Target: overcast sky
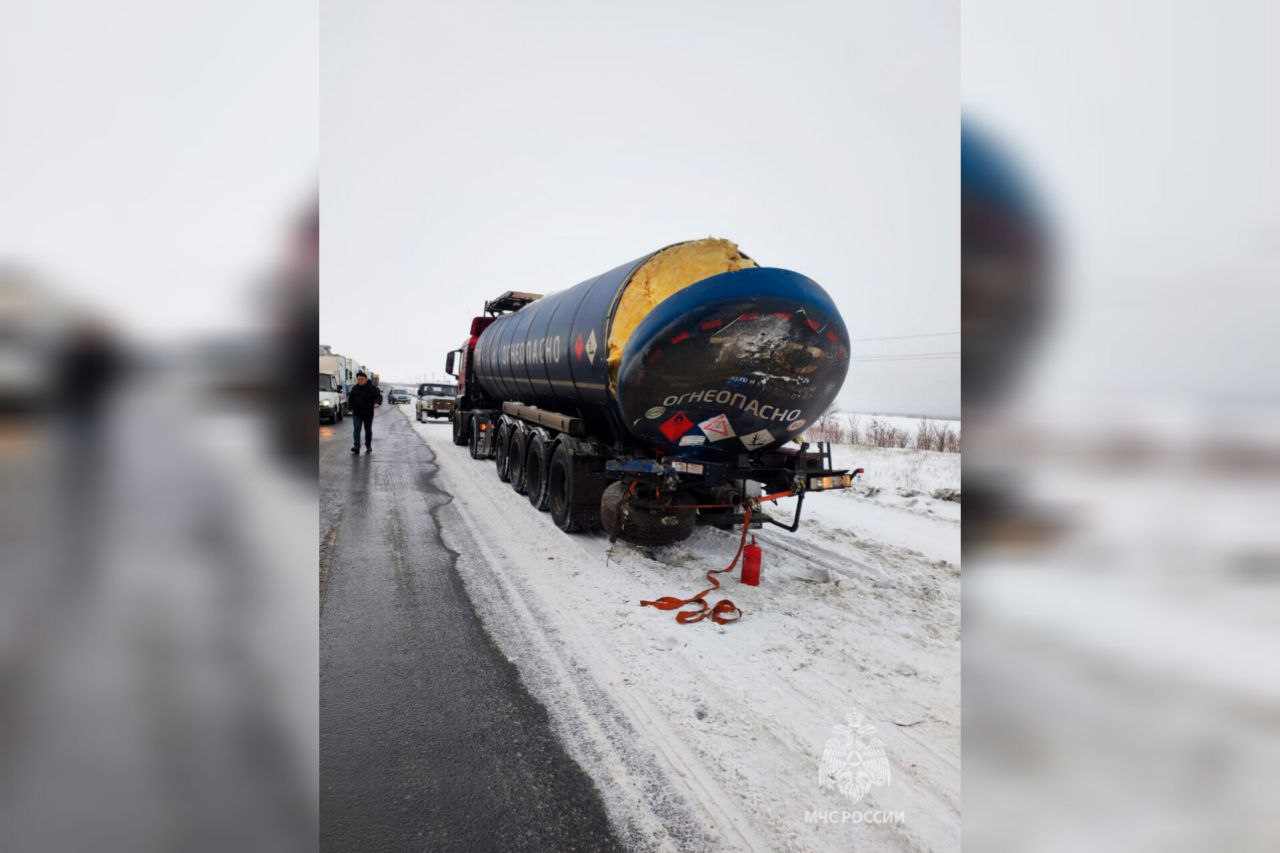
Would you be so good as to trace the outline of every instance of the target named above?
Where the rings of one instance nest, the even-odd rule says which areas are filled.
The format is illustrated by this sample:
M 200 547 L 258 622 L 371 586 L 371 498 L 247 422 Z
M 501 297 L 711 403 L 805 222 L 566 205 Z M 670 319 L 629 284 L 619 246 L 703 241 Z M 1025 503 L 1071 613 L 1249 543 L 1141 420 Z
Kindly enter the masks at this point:
M 485 298 L 510 289 L 548 293 L 562 289 L 672 242 L 711 235 L 731 238 L 762 265 L 794 268 L 830 291 L 855 339 L 959 332 L 958 225 L 959 18 L 956 3 L 459 3 L 323 1 L 321 7 L 322 342 L 371 366 L 387 380 L 406 381 L 441 372 L 446 351 L 459 345 Z M 955 416 L 960 410 L 959 358 L 855 361 L 839 400 L 846 409 Z M 959 352 L 957 335 L 854 343 L 853 358 Z
M 256 4 L 201 0 L 131 0 L 123 3 L 71 0 L 57 3 L 6 3 L 0 17 L 0 247 L 0 261 L 21 262 L 49 280 L 64 296 L 99 307 L 137 336 L 174 341 L 190 340 L 193 334 L 243 329 L 266 318 L 254 297 L 256 284 L 281 254 L 286 227 L 316 191 L 318 152 L 318 11 L 313 0 L 288 0 Z
M 1280 171 L 1278 165 L 1280 64 L 1273 56 L 1280 41 L 1280 14 L 1273 0 L 1235 0 L 1225 3 L 1154 0 L 1117 4 L 1100 0 L 1045 4 L 1008 0 L 974 0 L 965 3 L 963 77 L 965 110 L 1018 159 L 1053 221 L 1061 264 L 1055 283 L 1056 327 L 1041 355 L 1030 391 L 1094 409 L 1103 393 L 1123 399 L 1280 400 L 1280 360 L 1275 343 L 1280 301 Z

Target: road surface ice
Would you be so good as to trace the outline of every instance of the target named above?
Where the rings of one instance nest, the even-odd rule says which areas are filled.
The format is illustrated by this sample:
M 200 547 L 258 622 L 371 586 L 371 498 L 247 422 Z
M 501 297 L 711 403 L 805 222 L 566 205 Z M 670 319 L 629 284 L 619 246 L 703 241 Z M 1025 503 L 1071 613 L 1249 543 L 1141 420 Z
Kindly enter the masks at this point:
M 957 849 L 960 841 L 960 632 L 959 504 L 929 496 L 941 484 L 959 489 L 959 455 L 839 447 L 836 462 L 866 467 L 869 482 L 850 492 L 812 495 L 805 501 L 805 522 L 795 535 L 770 527 L 756 534 L 764 554 L 761 586 L 752 588 L 727 575 L 722 589 L 746 614 L 736 625 L 678 624 L 671 613 L 638 606 L 640 601 L 666 595 L 688 597 L 705 588 L 704 571 L 725 566 L 735 553 L 738 534 L 702 527 L 677 546 L 644 550 L 599 534 L 569 536 L 496 477 L 493 461 L 471 460 L 465 447 L 453 446 L 447 421 L 412 424 L 437 457 L 441 489 L 454 497 L 440 512 L 446 542 L 461 555 L 457 566 L 487 628 L 548 712 L 567 749 L 595 780 L 620 838 L 633 849 Z M 890 771 L 887 784 L 872 784 L 858 802 L 819 781 L 823 751 L 851 714 L 873 728 L 857 744 L 882 742 Z

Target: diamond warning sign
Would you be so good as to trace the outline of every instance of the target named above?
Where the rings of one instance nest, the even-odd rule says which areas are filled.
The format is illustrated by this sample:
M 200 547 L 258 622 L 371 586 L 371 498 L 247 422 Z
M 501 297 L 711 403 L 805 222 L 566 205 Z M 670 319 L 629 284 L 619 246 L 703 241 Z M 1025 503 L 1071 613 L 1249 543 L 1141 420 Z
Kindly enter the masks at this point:
M 586 342 L 585 349 L 590 363 L 594 363 L 594 356 L 597 351 L 597 341 L 594 329 L 592 329 Z
M 575 353 L 578 360 L 580 361 L 582 357 L 584 347 L 583 338 L 579 331 L 574 347 Z
M 733 437 L 735 434 L 725 415 L 721 414 L 697 424 L 701 431 L 713 442 Z
M 694 424 L 683 412 L 677 412 L 674 416 L 660 424 L 659 428 L 666 437 L 668 441 L 674 442 L 688 431 L 693 428 Z
M 745 435 L 740 438 L 747 449 L 756 449 L 770 444 L 774 441 L 774 437 L 767 429 L 763 429 L 756 432 Z

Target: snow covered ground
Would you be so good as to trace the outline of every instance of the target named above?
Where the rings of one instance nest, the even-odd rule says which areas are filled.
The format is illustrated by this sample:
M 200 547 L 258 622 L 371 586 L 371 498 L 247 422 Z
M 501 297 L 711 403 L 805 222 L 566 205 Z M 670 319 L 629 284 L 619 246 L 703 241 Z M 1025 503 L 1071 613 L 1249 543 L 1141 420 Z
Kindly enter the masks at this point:
M 463 578 L 490 633 L 549 712 L 567 748 L 596 781 L 620 836 L 634 849 L 956 849 L 960 838 L 960 591 L 958 503 L 929 496 L 937 488 L 959 489 L 959 455 L 867 448 L 836 448 L 836 462 L 867 468 L 864 482 L 851 492 L 813 495 L 805 502 L 803 526 L 795 535 L 769 528 L 757 535 L 765 553 L 761 587 L 748 587 L 729 576 L 721 590 L 746 613 L 736 625 L 678 624 L 671 613 L 638 606 L 641 599 L 692 595 L 705 587 L 704 571 L 722 567 L 733 557 L 738 535 L 700 527 L 688 541 L 668 548 L 642 549 L 601 536 L 567 536 L 495 476 L 493 462 L 475 461 L 451 442 L 448 423 L 412 424 L 437 457 L 439 481 L 455 498 L 440 515 Z M 890 773 L 888 783 L 872 785 L 856 804 L 838 790 L 820 785 L 819 765 L 828 744 L 844 743 L 832 730 L 852 715 L 870 728 L 851 738 L 868 764 L 882 742 Z

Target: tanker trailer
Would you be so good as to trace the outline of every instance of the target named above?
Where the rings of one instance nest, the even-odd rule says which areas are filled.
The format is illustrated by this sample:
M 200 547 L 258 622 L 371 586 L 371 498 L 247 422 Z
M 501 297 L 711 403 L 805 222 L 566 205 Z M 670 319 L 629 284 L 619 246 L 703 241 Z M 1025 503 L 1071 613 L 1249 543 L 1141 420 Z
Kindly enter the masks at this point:
M 669 544 L 688 537 L 697 522 L 730 528 L 743 522 L 743 508 L 761 496 L 788 492 L 798 497 L 794 517 L 787 523 L 754 509 L 751 526 L 771 523 L 795 531 L 807 492 L 848 487 L 858 471 L 834 470 L 828 445 L 805 443 L 803 429 L 820 417 L 842 387 L 850 359 L 847 327 L 827 293 L 814 281 L 789 270 L 761 267 L 729 241 L 711 238 L 671 245 L 550 296 L 510 291 L 486 303 L 484 315 L 473 318 L 470 339 L 449 355 L 445 369 L 459 381 L 452 436 L 477 459 L 495 459 L 498 476 L 569 533 L 603 527 L 611 534 L 639 544 Z

